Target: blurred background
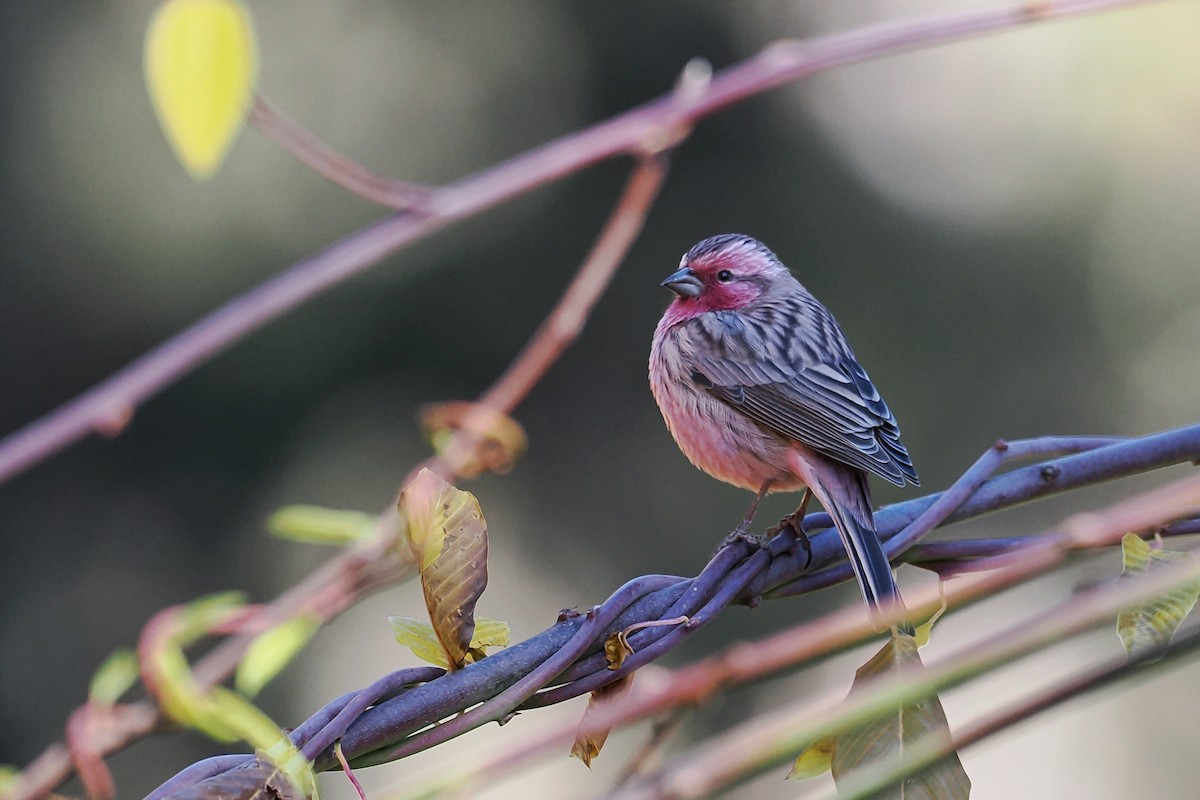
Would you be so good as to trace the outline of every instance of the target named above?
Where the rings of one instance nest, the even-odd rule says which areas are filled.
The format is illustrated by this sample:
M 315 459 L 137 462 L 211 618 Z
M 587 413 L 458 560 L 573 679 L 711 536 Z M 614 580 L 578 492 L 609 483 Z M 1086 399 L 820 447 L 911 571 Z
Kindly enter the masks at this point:
M 1200 248 L 1200 6 L 1169 2 L 1103 16 L 1044 25 L 838 70 L 737 106 L 703 122 L 674 158 L 672 175 L 641 237 L 581 338 L 518 411 L 531 451 L 511 474 L 471 482 L 491 525 L 491 585 L 479 613 L 510 620 L 517 640 L 551 625 L 560 607 L 588 607 L 633 574 L 695 574 L 743 512 L 749 496 L 697 473 L 671 443 L 645 383 L 650 334 L 670 295 L 658 286 L 691 243 L 720 231 L 761 237 L 835 313 L 895 412 L 928 491 L 945 487 L 993 440 L 1053 433 L 1142 434 L 1200 418 L 1200 285 L 1194 256 Z M 556 300 L 606 217 L 629 165 L 614 161 L 521 198 L 408 249 L 258 332 L 147 403 L 119 439 L 90 438 L 0 488 L 0 763 L 24 764 L 60 734 L 96 666 L 161 607 L 230 588 L 266 601 L 321 562 L 324 551 L 267 537 L 263 520 L 278 505 L 301 502 L 374 511 L 387 507 L 408 468 L 428 453 L 414 419 L 420 403 L 475 396 L 499 374 Z M 0 4 L 0 434 L 13 431 L 82 391 L 215 307 L 382 214 L 318 178 L 253 130 L 245 131 L 215 180 L 195 185 L 172 158 L 143 90 L 140 49 L 151 0 Z M 338 150 L 388 176 L 443 183 L 664 93 L 693 56 L 727 67 L 782 37 L 805 37 L 967 2 L 551 2 L 403 4 L 378 0 L 252 3 L 261 44 L 261 91 Z M 1194 794 L 1200 668 L 1192 667 L 1066 706 L 963 753 L 978 798 L 1181 797 Z M 293 726 L 326 701 L 414 661 L 392 641 L 387 614 L 420 615 L 419 588 L 408 586 L 378 595 L 335 622 L 261 699 L 278 723 Z M 1110 553 L 943 622 L 926 661 L 1063 598 L 1077 582 L 1115 573 L 1120 560 Z M 805 673 L 718 699 L 692 718 L 680 745 L 721 730 L 756 710 L 845 688 L 870 649 L 851 652 Z M 943 699 L 953 724 L 1029 687 L 1118 652 L 1117 637 L 1103 630 Z M 852 586 L 730 612 L 664 662 L 677 665 L 855 600 Z M 588 797 L 604 788 L 647 734 L 644 728 L 613 735 L 591 774 L 565 754 L 490 790 L 486 797 Z M 121 796 L 140 796 L 192 761 L 223 749 L 190 734 L 145 741 L 113 759 Z M 376 797 L 447 760 L 536 731 L 543 720 L 582 713 L 578 702 L 478 732 L 422 758 L 360 773 Z M 1158 474 L 965 524 L 945 535 L 1036 533 L 1075 508 L 1095 506 L 1166 478 Z M 793 797 L 780 769 L 731 793 L 738 798 Z M 325 797 L 350 797 L 344 778 L 326 777 Z M 795 503 L 774 497 L 759 519 L 771 521 Z M 918 496 L 878 483 L 877 502 Z M 927 585 L 930 577 L 904 567 L 901 586 Z

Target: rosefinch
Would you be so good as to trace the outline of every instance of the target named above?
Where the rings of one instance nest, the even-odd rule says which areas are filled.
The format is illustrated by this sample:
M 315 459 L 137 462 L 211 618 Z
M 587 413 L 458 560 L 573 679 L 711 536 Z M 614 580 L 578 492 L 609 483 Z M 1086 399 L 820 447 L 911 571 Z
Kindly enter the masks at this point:
M 652 391 L 673 438 L 691 462 L 711 477 L 758 493 L 738 532 L 745 533 L 761 498 L 770 491 L 807 491 L 797 516 L 801 516 L 810 490 L 832 517 L 868 605 L 874 608 L 899 599 L 885 551 L 875 531 L 867 475 L 870 471 L 899 486 L 920 485 L 910 457 L 901 443 L 895 418 L 858 362 L 832 314 L 807 291 L 767 247 L 746 235 L 722 235 L 699 242 L 681 260 L 680 269 L 661 283 L 677 294 L 656 328 L 648 366 Z

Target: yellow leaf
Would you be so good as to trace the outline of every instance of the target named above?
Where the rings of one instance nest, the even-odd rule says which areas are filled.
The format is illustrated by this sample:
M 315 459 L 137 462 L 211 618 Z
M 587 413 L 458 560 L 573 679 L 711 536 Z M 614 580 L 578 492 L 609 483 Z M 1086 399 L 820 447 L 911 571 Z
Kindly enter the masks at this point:
M 593 759 L 599 755 L 610 731 L 606 728 L 597 730 L 590 730 L 596 711 L 597 705 L 623 695 L 631 688 L 635 673 L 631 673 L 593 691 L 590 696 L 588 704 L 581 719 L 570 755 L 581 760 L 589 769 Z
M 821 775 L 830 771 L 834 741 L 833 737 L 823 737 L 801 752 L 794 762 L 792 769 L 786 777 L 786 780 L 807 780 Z
M 488 543 L 486 523 L 476 498 L 468 492 L 457 489 L 429 470 L 424 469 L 401 492 L 399 507 L 407 522 L 407 538 L 420 566 L 420 577 L 427 608 L 433 628 L 445 652 L 452 670 L 474 659 L 468 657 L 474 629 L 474 609 L 479 597 L 486 587 Z
M 174 152 L 194 179 L 204 180 L 214 175 L 241 127 L 252 102 L 257 76 L 257 48 L 252 18 L 247 8 L 236 0 L 166 0 L 156 10 L 147 29 L 144 52 L 144 69 L 147 86 L 158 119 Z
M 316 779 L 310 762 L 302 756 L 283 730 L 261 710 L 242 696 L 226 688 L 218 686 L 209 691 L 206 698 L 211 714 L 235 731 L 238 738 L 247 742 L 277 766 L 280 770 L 305 797 L 313 797 L 315 793 Z
M 445 653 L 431 625 L 423 622 L 400 616 L 392 616 L 388 618 L 398 643 L 408 648 L 419 658 L 428 663 L 445 668 L 449 666 Z M 506 647 L 510 639 L 510 627 L 508 623 L 490 618 L 481 617 L 476 620 L 475 631 L 468 650 L 471 662 L 482 657 L 486 648 L 494 646 Z
M 299 653 L 318 631 L 321 625 L 321 618 L 311 614 L 302 614 L 262 633 L 257 636 L 238 665 L 235 678 L 235 688 L 244 695 L 251 697 L 255 695 L 286 666 Z
M 1194 607 L 1200 594 L 1200 582 L 1180 587 L 1154 598 L 1121 610 L 1117 619 L 1117 633 L 1128 655 L 1135 655 L 1167 645 L 1178 628 Z M 1130 577 L 1158 568 L 1173 561 L 1192 558 L 1190 553 L 1153 548 L 1138 536 L 1131 533 L 1122 537 L 1123 578 Z

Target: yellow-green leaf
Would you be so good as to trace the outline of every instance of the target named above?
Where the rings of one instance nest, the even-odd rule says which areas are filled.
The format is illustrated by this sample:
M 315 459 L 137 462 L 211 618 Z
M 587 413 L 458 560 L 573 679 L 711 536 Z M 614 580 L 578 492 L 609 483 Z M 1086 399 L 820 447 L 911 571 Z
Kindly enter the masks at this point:
M 159 613 L 143 635 L 140 664 L 146 686 L 155 694 L 164 713 L 181 724 L 195 729 L 219 741 L 234 742 L 239 736 L 219 718 L 215 717 L 200 688 L 193 677 L 183 649 L 216 628 L 229 622 L 244 611 L 240 595 L 236 593 L 223 593 L 196 600 L 184 607 Z
M 950 729 L 939 699 L 934 695 L 914 703 L 905 705 L 834 738 L 831 769 L 835 781 L 839 786 L 859 768 L 898 758 L 918 741 L 924 746 L 935 744 L 949 749 L 953 746 Z M 936 765 L 903 778 L 901 782 L 873 795 L 873 800 L 893 799 L 964 800 L 970 795 L 970 782 L 955 752 L 951 752 L 950 756 Z M 900 634 L 895 636 L 866 664 L 857 671 L 850 694 L 879 677 L 922 669 L 915 637 Z
M 211 689 L 205 697 L 209 713 L 235 732 L 235 738 L 247 742 L 278 767 L 305 797 L 314 797 L 316 782 L 311 763 L 302 756 L 283 730 L 262 711 L 243 696 L 223 687 L 218 686 Z
M 948 605 L 943 594 L 941 598 L 941 603 L 939 607 L 929 619 L 915 629 L 914 638 L 918 648 L 923 647 L 928 644 L 932 634 L 932 629 L 940 618 L 948 610 Z
M 470 644 L 471 650 L 482 650 L 489 647 L 506 647 L 509 643 L 511 635 L 511 629 L 508 622 L 484 617 L 478 617 L 475 621 L 475 629 Z
M 1128 655 L 1132 656 L 1167 645 L 1178 628 L 1194 607 L 1200 594 L 1200 582 L 1177 588 L 1160 596 L 1121 610 L 1117 619 L 1117 633 Z M 1123 578 L 1135 576 L 1181 559 L 1192 559 L 1189 553 L 1153 548 L 1138 536 L 1131 533 L 1122 537 Z
M 253 98 L 257 76 L 257 48 L 252 18 L 247 8 L 236 0 L 166 0 L 156 10 L 147 29 L 144 52 L 144 68 L 147 87 L 158 119 L 174 152 L 194 179 L 203 181 L 215 173 L 244 122 Z
M 320 628 L 322 621 L 318 616 L 311 614 L 302 614 L 259 634 L 249 648 L 236 670 L 235 687 L 244 695 L 253 697 L 285 667 L 307 644 Z
M 593 729 L 593 722 L 598 704 L 617 698 L 628 691 L 631 687 L 635 673 L 632 672 L 591 692 L 588 704 L 580 721 L 570 755 L 581 760 L 589 769 L 593 759 L 599 755 L 607 739 L 610 729 Z
M 401 492 L 399 507 L 407 522 L 407 538 L 420 567 L 420 576 L 428 613 L 434 630 L 452 669 L 467 663 L 474 627 L 474 609 L 479 597 L 486 587 L 488 542 L 486 524 L 476 497 L 449 484 L 432 472 L 424 468 Z
M 302 542 L 340 546 L 357 541 L 373 533 L 375 526 L 375 518 L 362 512 L 332 509 L 308 505 L 290 505 L 275 511 L 268 520 L 268 528 L 276 536 Z
M 834 741 L 833 737 L 823 737 L 802 751 L 796 759 L 790 772 L 786 777 L 787 780 L 807 780 L 822 775 L 830 770 Z
M 449 667 L 446 655 L 431 625 L 407 617 L 393 616 L 389 618 L 397 642 L 411 650 L 418 658 L 431 664 L 445 668 Z M 468 652 L 468 661 L 475 661 L 482 657 L 487 647 L 508 645 L 510 638 L 510 627 L 508 623 L 498 620 L 481 617 L 476 620 L 475 630 Z
M 89 702 L 104 705 L 112 705 L 118 702 L 121 696 L 135 684 L 139 676 L 139 667 L 136 653 L 128 648 L 120 648 L 111 654 L 97 670 L 91 681 L 88 694 Z
M 140 646 L 144 681 L 156 697 L 163 712 L 173 720 L 223 742 L 246 741 L 270 759 L 305 796 L 312 796 L 316 786 L 310 763 L 301 755 L 281 728 L 242 695 L 220 686 L 205 689 L 196 680 L 187 661 L 183 648 L 209 633 L 226 630 L 246 613 L 236 592 L 199 599 L 184 607 L 160 612 L 147 627 Z
M 8 797 L 10 794 L 15 795 L 17 790 L 21 783 L 21 773 L 16 767 L 6 764 L 0 764 L 0 797 Z
M 449 664 L 445 653 L 431 625 L 407 617 L 389 616 L 389 620 L 396 640 L 400 645 L 407 647 L 421 660 L 439 667 L 448 668 Z

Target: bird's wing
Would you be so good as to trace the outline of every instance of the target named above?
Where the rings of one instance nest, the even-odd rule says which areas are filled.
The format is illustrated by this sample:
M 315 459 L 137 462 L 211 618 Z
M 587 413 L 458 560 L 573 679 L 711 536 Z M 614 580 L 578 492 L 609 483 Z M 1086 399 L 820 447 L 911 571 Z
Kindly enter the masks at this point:
M 765 328 L 741 317 L 729 317 L 692 330 L 686 352 L 692 378 L 715 397 L 737 409 L 763 427 L 800 442 L 839 461 L 875 474 L 897 485 L 920 484 L 913 463 L 900 439 L 896 420 L 862 367 L 858 364 L 831 316 L 822 333 L 834 335 L 820 347 L 790 347 L 778 338 L 779 327 Z M 791 326 L 783 330 L 795 331 L 801 326 Z

